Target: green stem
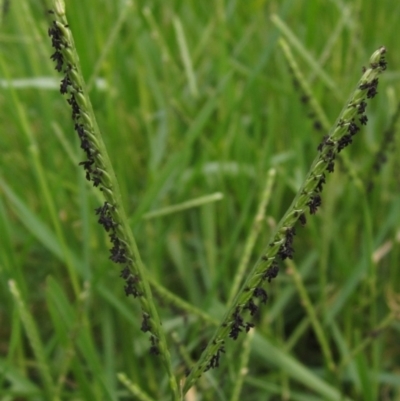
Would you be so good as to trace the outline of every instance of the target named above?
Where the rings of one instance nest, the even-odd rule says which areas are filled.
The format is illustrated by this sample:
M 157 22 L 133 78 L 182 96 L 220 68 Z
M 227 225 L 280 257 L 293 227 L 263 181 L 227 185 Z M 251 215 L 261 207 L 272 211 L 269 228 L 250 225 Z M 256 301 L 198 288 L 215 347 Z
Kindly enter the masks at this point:
M 231 304 L 240 287 L 241 282 L 243 281 L 251 254 L 262 226 L 261 224 L 265 216 L 265 211 L 272 194 L 272 187 L 275 180 L 276 173 L 276 169 L 270 169 L 268 172 L 265 188 L 262 194 L 258 209 L 251 228 L 250 233 L 246 242 L 241 260 L 240 260 L 238 269 L 235 275 L 233 283 L 227 303 L 227 305 Z
M 8 283 L 10 291 L 14 299 L 15 305 L 26 333 L 27 337 L 37 360 L 37 366 L 42 378 L 45 392 L 49 400 L 54 401 L 58 401 L 60 400 L 57 394 L 53 379 L 50 372 L 49 364 L 46 357 L 46 353 L 33 317 L 29 311 L 21 295 L 17 284 L 14 280 L 10 280 Z
M 335 373 L 336 368 L 331 351 L 328 340 L 324 332 L 323 328 L 318 319 L 316 310 L 315 309 L 304 285 L 302 278 L 297 269 L 296 265 L 292 262 L 288 261 L 289 270 L 290 274 L 293 278 L 295 284 L 300 298 L 301 304 L 306 311 L 309 318 L 315 334 L 317 338 L 319 343 L 326 362 L 327 366 L 331 373 Z

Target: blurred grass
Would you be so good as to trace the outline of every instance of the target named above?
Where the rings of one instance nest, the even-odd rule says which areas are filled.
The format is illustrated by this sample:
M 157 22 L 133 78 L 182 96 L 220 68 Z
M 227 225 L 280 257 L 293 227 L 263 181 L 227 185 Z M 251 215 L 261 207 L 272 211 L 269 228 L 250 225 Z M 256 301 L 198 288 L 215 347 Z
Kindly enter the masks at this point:
M 375 179 L 373 192 L 366 191 L 375 155 L 398 104 L 400 58 L 396 36 L 400 3 L 390 1 L 238 1 L 192 2 L 69 0 L 67 11 L 95 111 L 113 162 L 142 256 L 153 280 L 208 316 L 208 320 L 189 307 L 178 310 L 171 298 L 159 298 L 160 312 L 169 338 L 177 375 L 184 377 L 184 358 L 172 336 L 175 332 L 193 361 L 213 331 L 212 321 L 222 315 L 259 206 L 267 172 L 273 166 L 277 173 L 272 196 L 249 264 L 257 259 L 275 222 L 280 219 L 309 168 L 323 134 L 312 129 L 277 41 L 283 32 L 301 70 L 329 120 L 333 122 L 371 54 L 379 45 L 387 46 L 389 69 L 380 82 L 379 93 L 367 110 L 369 123 L 346 151 L 350 166 L 339 168 L 329 178 L 323 193 L 323 207 L 295 237 L 295 277 L 285 268 L 269 288 L 270 298 L 258 321 L 251 349 L 240 398 L 248 400 L 335 399 L 400 400 L 399 294 L 400 190 L 398 150 L 388 154 L 388 161 Z M 0 45 L 0 195 L 0 357 L 1 399 L 46 400 L 50 391 L 55 399 L 113 400 L 132 399 L 132 389 L 156 400 L 168 399 L 167 381 L 156 357 L 149 356 L 147 339 L 140 331 L 141 316 L 135 302 L 125 298 L 118 269 L 108 260 L 108 240 L 96 222 L 93 209 L 99 205 L 98 195 L 88 187 L 76 163 L 83 159 L 66 104 L 54 86 L 43 85 L 43 77 L 60 81 L 49 58 L 51 51 L 44 14 L 39 2 L 14 0 L 1 18 Z M 208 372 L 191 394 L 206 400 L 230 400 L 238 390 L 232 388 L 243 368 L 242 345 L 229 341 L 219 369 Z M 146 220 L 142 216 L 218 192 L 223 194 L 223 199 Z M 330 370 L 310 321 L 317 318 L 337 369 Z M 20 311 L 32 317 L 42 352 L 38 355 Z M 302 305 L 304 289 L 311 304 L 312 316 Z M 10 289 L 17 288 L 25 309 L 20 308 Z M 51 377 L 39 375 L 45 362 Z M 290 35 L 279 29 L 278 20 L 283 22 Z M 15 85 L 19 79 L 29 79 L 24 85 Z

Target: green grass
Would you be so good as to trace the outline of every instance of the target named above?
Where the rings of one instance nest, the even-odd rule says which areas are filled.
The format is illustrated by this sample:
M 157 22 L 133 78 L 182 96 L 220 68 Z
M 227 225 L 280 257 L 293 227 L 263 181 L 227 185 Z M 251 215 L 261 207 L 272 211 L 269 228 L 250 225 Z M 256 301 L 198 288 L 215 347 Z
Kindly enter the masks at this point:
M 221 320 L 237 286 L 236 272 L 246 275 L 262 254 L 270 236 L 302 184 L 326 131 L 316 131 L 296 88 L 278 40 L 283 36 L 327 121 L 332 125 L 359 79 L 373 51 L 383 44 L 387 49 L 388 69 L 380 79 L 378 94 L 367 106 L 368 123 L 343 152 L 324 188 L 321 207 L 304 228 L 297 226 L 294 260 L 281 265 L 279 276 L 266 286 L 269 298 L 257 319 L 255 332 L 226 342 L 219 367 L 204 374 L 187 395 L 186 400 L 400 400 L 399 294 L 400 193 L 397 121 L 393 124 L 395 143 L 386 151 L 387 161 L 376 175 L 372 167 L 398 108 L 400 54 L 397 50 L 397 29 L 400 3 L 391 1 L 225 1 L 206 2 L 156 1 L 119 2 L 70 0 L 67 4 L 67 15 L 95 113 L 121 189 L 122 200 L 143 261 L 165 331 L 178 384 L 200 356 Z M 119 267 L 109 261 L 109 241 L 93 211 L 101 204 L 101 194 L 87 183 L 78 162 L 85 160 L 73 128 L 70 109 L 58 90 L 60 76 L 54 69 L 46 15 L 38 2 L 15 0 L 1 19 L 0 32 L 0 329 L 0 398 L 6 400 L 170 400 L 168 377 L 158 356 L 150 355 L 148 337 L 141 331 L 142 315 L 138 301 L 125 296 Z

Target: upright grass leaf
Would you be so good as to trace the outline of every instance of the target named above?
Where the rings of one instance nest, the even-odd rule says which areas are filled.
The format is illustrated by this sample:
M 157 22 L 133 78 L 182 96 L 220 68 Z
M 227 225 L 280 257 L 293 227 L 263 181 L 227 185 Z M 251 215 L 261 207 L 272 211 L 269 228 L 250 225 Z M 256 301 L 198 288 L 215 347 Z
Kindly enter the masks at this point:
M 292 378 L 296 380 L 320 395 L 322 400 L 337 401 L 337 400 L 346 401 L 351 401 L 351 398 L 343 396 L 338 389 L 329 384 L 323 380 L 316 374 L 286 352 L 282 351 L 279 346 L 265 338 L 264 338 L 256 332 L 252 341 L 252 350 L 259 357 L 269 362 L 275 367 L 282 369 L 285 372 Z
M 101 359 L 101 355 L 97 352 L 95 336 L 87 322 L 87 303 L 90 296 L 90 287 L 86 286 L 84 291 L 79 298 L 79 304 L 71 305 L 67 296 L 57 282 L 50 278 L 47 281 L 46 295 L 48 307 L 64 356 L 59 367 L 59 374 L 57 384 L 57 391 L 61 391 L 62 388 L 67 385 L 68 379 L 65 383 L 66 373 L 72 371 L 79 384 L 79 387 L 86 388 L 88 393 L 93 395 L 89 398 L 113 400 L 113 396 L 111 392 L 105 376 L 105 372 Z M 84 371 L 89 371 L 91 375 L 84 374 L 80 376 L 78 365 L 83 364 L 85 366 Z M 95 376 L 96 380 L 92 381 L 89 376 Z
M 32 233 L 47 249 L 61 261 L 64 261 L 64 252 L 68 252 L 71 262 L 76 270 L 83 275 L 83 266 L 78 257 L 74 254 L 70 248 L 63 250 L 63 245 L 60 243 L 59 238 L 52 230 L 47 227 L 45 223 L 34 214 L 34 212 L 29 209 L 27 205 L 11 188 L 0 176 L 0 187 L 19 219 L 24 224 L 28 231 Z
M 40 148 L 36 138 L 30 125 L 28 119 L 26 112 L 22 106 L 19 96 L 11 85 L 10 89 L 12 101 L 18 116 L 18 121 L 24 134 L 28 140 L 32 166 L 35 173 L 42 198 L 49 212 L 55 232 L 62 249 L 64 261 L 68 270 L 70 280 L 76 296 L 78 296 L 80 289 L 77 273 L 74 267 L 73 261 L 71 260 L 67 242 L 57 215 L 56 207 L 53 195 L 49 187 L 48 178 L 41 160 Z M 3 58 L 0 57 L 0 66 L 5 76 L 8 78 L 9 74 L 8 66 L 4 63 Z
M 179 18 L 175 17 L 173 21 L 174 26 L 176 33 L 177 39 L 179 46 L 182 60 L 187 78 L 189 87 L 191 94 L 194 98 L 198 97 L 198 92 L 196 80 L 191 59 L 182 24 Z
M 121 6 L 121 10 L 118 19 L 114 25 L 112 30 L 109 35 L 107 41 L 103 47 L 102 52 L 98 60 L 95 65 L 92 73 L 89 79 L 87 85 L 87 89 L 89 93 L 92 89 L 101 67 L 108 54 L 117 40 L 117 35 L 127 18 L 130 14 L 130 11 L 133 7 L 133 2 L 130 0 L 126 0 Z
M 38 384 L 26 378 L 22 372 L 6 360 L 0 357 L 0 375 L 2 383 L 6 380 L 8 383 L 8 389 L 11 394 L 18 394 L 20 397 L 25 395 L 27 397 L 31 396 L 35 396 L 39 397 L 43 394 Z M 3 399 L 7 399 L 4 396 Z

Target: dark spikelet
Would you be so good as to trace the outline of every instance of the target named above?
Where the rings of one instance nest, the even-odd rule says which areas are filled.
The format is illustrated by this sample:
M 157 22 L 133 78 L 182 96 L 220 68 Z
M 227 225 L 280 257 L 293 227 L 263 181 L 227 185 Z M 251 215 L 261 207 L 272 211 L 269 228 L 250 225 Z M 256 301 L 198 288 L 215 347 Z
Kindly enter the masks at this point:
M 150 317 L 147 313 L 143 313 L 143 318 L 142 322 L 141 329 L 143 332 L 146 332 L 151 330 L 150 321 Z
M 150 339 L 151 345 L 150 350 L 150 354 L 155 355 L 159 355 L 160 353 L 159 347 L 158 343 L 159 343 L 158 339 L 157 339 L 153 336 L 151 336 Z
M 302 214 L 299 216 L 299 220 L 301 225 L 304 226 L 306 225 L 307 221 L 306 217 L 304 213 L 300 213 Z
M 258 310 L 258 306 L 254 303 L 253 299 L 251 298 L 244 308 L 249 310 L 251 316 L 255 316 Z
M 242 329 L 246 327 L 243 319 L 240 314 L 240 310 L 239 307 L 237 307 L 232 317 L 233 321 L 231 326 L 231 330 L 229 334 L 229 337 L 235 340 L 237 339 Z
M 279 268 L 277 263 L 276 262 L 272 262 L 274 263 L 265 271 L 262 278 L 268 280 L 269 284 L 274 278 L 276 278 L 279 272 Z
M 221 345 L 218 349 L 216 353 L 213 355 L 212 356 L 209 362 L 206 366 L 204 370 L 204 372 L 209 370 L 210 369 L 216 368 L 219 367 L 220 357 L 221 353 L 225 353 L 225 349 L 224 345 Z
M 278 256 L 283 260 L 287 259 L 293 259 L 294 248 L 293 247 L 293 241 L 295 233 L 295 227 L 291 227 L 286 229 L 286 232 L 284 240 L 280 247 L 278 252 Z
M 259 287 L 256 287 L 253 293 L 255 297 L 260 298 L 261 302 L 261 303 L 265 304 L 267 302 L 268 298 L 268 296 L 266 292 L 263 288 Z
M 321 204 L 322 203 L 321 196 L 318 194 L 316 194 L 312 196 L 307 204 L 309 207 L 310 214 L 314 214 L 316 213 L 318 208 Z

